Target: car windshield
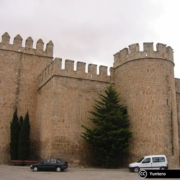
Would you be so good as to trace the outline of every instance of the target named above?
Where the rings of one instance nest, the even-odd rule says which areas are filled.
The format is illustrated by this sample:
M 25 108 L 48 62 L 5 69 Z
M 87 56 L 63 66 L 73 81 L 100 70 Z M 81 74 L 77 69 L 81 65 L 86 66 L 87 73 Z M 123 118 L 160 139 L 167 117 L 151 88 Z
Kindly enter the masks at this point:
M 144 158 L 145 157 L 142 158 L 136 162 L 140 163 Z

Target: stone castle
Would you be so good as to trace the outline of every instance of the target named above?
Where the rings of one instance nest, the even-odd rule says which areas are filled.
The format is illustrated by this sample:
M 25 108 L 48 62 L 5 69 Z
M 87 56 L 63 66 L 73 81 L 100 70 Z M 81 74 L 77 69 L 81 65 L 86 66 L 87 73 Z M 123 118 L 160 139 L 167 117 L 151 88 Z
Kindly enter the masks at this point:
M 80 136 L 83 129 L 81 125 L 91 126 L 89 119 L 90 115 L 88 112 L 94 104 L 94 100 L 98 98 L 98 93 L 103 93 L 105 89 L 109 84 L 113 84 L 120 94 L 122 99 L 121 103 L 127 107 L 128 114 L 130 115 L 130 128 L 133 133 L 133 137 L 131 140 L 129 162 L 138 160 L 141 156 L 151 154 L 164 154 L 168 157 L 169 167 L 179 167 L 180 147 L 180 79 L 174 79 L 174 71 L 173 52 L 172 48 L 162 44 L 157 44 L 157 50 L 153 50 L 153 43 L 143 43 L 143 51 L 139 51 L 139 44 L 133 44 L 115 54 L 113 67 L 109 69 L 111 74 L 109 75 L 107 66 L 99 66 L 99 72 L 97 75 L 97 65 L 89 64 L 86 71 L 86 63 L 81 62 L 77 62 L 76 71 L 74 67 L 74 61 L 70 60 L 65 60 L 65 68 L 62 68 L 62 59 L 58 58 L 53 59 L 53 45 L 52 41 L 48 42 L 44 51 L 44 44 L 41 39 L 37 41 L 35 50 L 33 47 L 33 39 L 30 37 L 25 40 L 25 47 L 22 47 L 22 38 L 18 34 L 14 39 L 13 44 L 10 44 L 10 37 L 8 33 L 5 33 L 0 44 L 0 112 L 1 116 L 0 121 L 0 163 L 8 163 L 10 156 L 9 150 L 10 136 L 10 125 L 15 109 L 18 108 L 18 115 L 25 116 L 26 112 L 29 112 L 31 127 L 31 158 L 40 159 L 50 157 L 59 157 L 64 159 L 75 165 L 87 165 L 89 156 L 88 153 L 88 147 L 84 139 Z

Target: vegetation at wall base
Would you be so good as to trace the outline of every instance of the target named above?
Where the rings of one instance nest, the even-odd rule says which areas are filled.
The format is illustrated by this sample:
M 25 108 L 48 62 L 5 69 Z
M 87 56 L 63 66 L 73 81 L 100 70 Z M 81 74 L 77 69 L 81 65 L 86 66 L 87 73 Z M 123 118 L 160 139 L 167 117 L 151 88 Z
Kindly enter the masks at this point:
M 22 127 L 23 123 L 23 118 L 24 117 L 20 116 L 19 125 L 20 123 L 20 129 Z
M 11 138 L 10 141 L 10 149 L 11 159 L 18 159 L 18 142 L 19 136 L 20 126 L 17 113 L 17 109 L 16 109 L 13 115 L 13 117 L 12 121 L 10 125 L 10 129 L 11 133 L 10 138 Z
M 19 146 L 18 151 L 18 159 L 20 160 L 24 160 L 28 159 L 29 155 L 30 145 L 30 129 L 29 116 L 28 112 L 27 112 L 23 122 L 22 125 L 21 130 L 19 134 L 19 138 L 18 145 Z
M 13 115 L 13 118 L 10 127 L 11 132 L 10 149 L 11 160 L 24 160 L 28 159 L 29 155 L 30 145 L 30 130 L 29 115 L 27 111 L 26 116 L 25 115 L 24 121 L 22 116 L 21 115 L 19 120 L 17 113 L 17 109 L 16 109 Z
M 82 126 L 86 131 L 82 133 L 82 137 L 91 145 L 95 161 L 98 166 L 109 168 L 118 167 L 122 160 L 124 155 L 128 154 L 129 140 L 132 136 L 132 134 L 129 129 L 129 117 L 127 114 L 126 108 L 120 104 L 120 96 L 114 87 L 110 84 L 105 91 L 105 94 L 99 94 L 99 100 L 95 100 L 95 104 L 93 107 L 93 111 L 89 111 L 93 118 L 89 119 L 93 122 L 94 126 L 95 127 L 89 128 L 83 125 Z

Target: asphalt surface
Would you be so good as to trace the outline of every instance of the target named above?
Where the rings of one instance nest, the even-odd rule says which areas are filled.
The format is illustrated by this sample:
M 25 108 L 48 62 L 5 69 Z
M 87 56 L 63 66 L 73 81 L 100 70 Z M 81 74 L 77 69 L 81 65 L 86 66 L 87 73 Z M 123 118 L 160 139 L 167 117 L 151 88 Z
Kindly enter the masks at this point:
M 30 168 L 29 166 L 18 166 L 10 165 L 12 166 L 6 165 L 0 165 L 0 180 L 117 180 L 121 179 L 128 180 L 139 180 L 144 178 L 139 177 L 138 173 L 129 172 L 129 170 L 127 169 L 108 169 L 88 168 L 70 168 L 66 170 L 63 172 L 55 172 L 43 171 L 33 172 Z

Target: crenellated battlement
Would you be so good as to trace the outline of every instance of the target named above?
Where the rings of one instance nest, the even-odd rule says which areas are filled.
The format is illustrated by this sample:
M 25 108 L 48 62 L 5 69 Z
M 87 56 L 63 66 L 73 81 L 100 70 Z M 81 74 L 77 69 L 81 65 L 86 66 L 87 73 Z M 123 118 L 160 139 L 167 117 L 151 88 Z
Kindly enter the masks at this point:
M 132 60 L 148 58 L 155 58 L 168 60 L 174 62 L 173 57 L 173 50 L 172 48 L 168 46 L 168 47 L 164 44 L 158 43 L 156 46 L 157 51 L 154 51 L 153 44 L 154 43 L 143 43 L 143 51 L 140 51 L 139 48 L 139 44 L 137 43 L 135 44 L 129 45 L 129 48 L 125 48 L 118 52 L 114 55 L 114 67 L 116 67 L 125 63 Z
M 36 49 L 33 48 L 33 39 L 30 37 L 27 38 L 25 42 L 25 47 L 22 47 L 22 43 L 23 39 L 22 38 L 19 34 L 15 37 L 14 38 L 13 44 L 10 44 L 10 37 L 8 33 L 7 32 L 2 35 L 2 41 L 0 43 L 0 49 L 10 50 L 14 51 L 21 52 L 29 54 L 37 55 L 48 56 L 52 57 L 53 55 L 53 45 L 52 41 L 48 41 L 50 42 L 46 44 L 46 48 L 44 51 L 44 43 L 42 39 L 39 39 L 36 44 Z
M 39 76 L 39 88 L 40 88 L 48 81 L 54 76 L 58 76 L 75 78 L 82 79 L 98 81 L 110 82 L 109 83 L 113 81 L 113 73 L 114 69 L 112 68 L 110 68 L 110 75 L 108 75 L 108 67 L 104 66 L 99 66 L 99 74 L 97 74 L 97 65 L 93 64 L 88 64 L 88 72 L 86 72 L 86 63 L 82 62 L 77 62 L 76 67 L 77 67 L 75 71 L 74 68 L 74 61 L 69 59 L 65 60 L 65 67 L 66 68 L 62 69 L 62 59 L 60 58 L 55 58 L 43 71 Z

